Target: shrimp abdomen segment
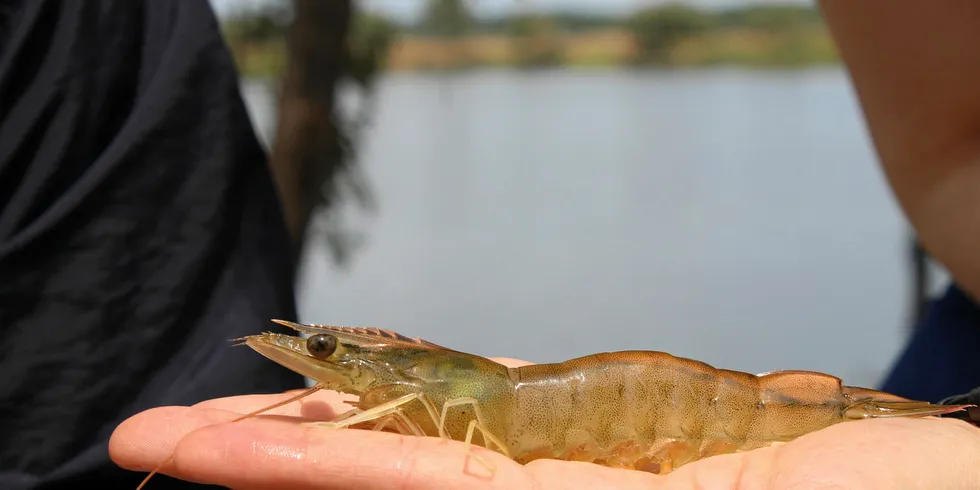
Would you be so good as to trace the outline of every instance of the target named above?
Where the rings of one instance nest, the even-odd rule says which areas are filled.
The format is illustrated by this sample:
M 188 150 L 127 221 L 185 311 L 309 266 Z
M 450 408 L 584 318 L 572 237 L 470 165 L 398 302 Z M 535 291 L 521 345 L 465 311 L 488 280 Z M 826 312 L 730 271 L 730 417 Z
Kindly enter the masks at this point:
M 705 363 L 658 352 L 630 351 L 593 355 L 555 364 L 530 365 L 511 370 L 516 384 L 507 439 L 515 459 L 524 462 L 542 457 L 596 461 L 614 466 L 634 467 L 649 462 L 665 462 L 672 467 L 711 455 L 750 449 L 789 440 L 843 421 L 876 416 L 933 415 L 959 409 L 908 400 L 876 391 L 842 386 L 840 378 L 810 371 L 784 371 L 757 375 L 715 368 Z
M 526 366 L 515 369 L 516 391 L 510 437 L 515 454 L 532 454 L 559 458 L 568 453 L 576 454 L 577 459 L 593 454 L 597 460 L 634 457 L 637 461 L 659 451 L 699 453 L 703 441 L 711 441 L 709 450 L 727 452 L 719 448 L 734 445 L 751 427 L 744 420 L 752 411 L 758 396 L 752 392 L 751 375 L 732 374 L 730 378 L 723 378 L 717 370 L 706 364 L 657 352 L 628 351 L 593 355 L 555 364 Z M 727 421 L 718 418 L 720 411 L 734 420 Z M 733 437 L 727 431 L 742 432 Z
M 840 379 L 826 374 L 804 371 L 782 371 L 757 376 L 757 407 L 747 439 L 754 442 L 770 442 L 787 441 L 808 433 L 821 429 L 842 421 L 842 410 L 848 402 L 843 393 Z

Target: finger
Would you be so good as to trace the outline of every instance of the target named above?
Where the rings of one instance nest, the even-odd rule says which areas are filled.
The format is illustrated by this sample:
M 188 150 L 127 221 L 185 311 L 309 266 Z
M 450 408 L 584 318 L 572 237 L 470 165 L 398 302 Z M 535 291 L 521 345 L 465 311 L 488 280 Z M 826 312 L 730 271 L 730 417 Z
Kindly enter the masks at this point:
M 230 421 L 239 416 L 237 413 L 220 410 L 199 410 L 186 407 L 168 406 L 147 410 L 131 417 L 120 424 L 112 433 L 108 446 L 111 459 L 118 465 L 124 468 L 139 471 L 149 471 L 170 456 L 180 439 L 189 433 L 199 428 Z
M 703 489 L 726 490 L 753 490 L 759 488 L 829 489 L 832 487 L 817 486 L 791 487 L 775 486 L 768 484 L 775 477 L 774 466 L 776 447 L 766 447 L 745 452 L 713 456 L 687 464 L 664 476 L 662 490 L 688 490 Z
M 626 470 L 607 467 L 591 463 L 579 462 L 572 462 L 542 459 L 533 461 L 524 467 L 537 484 L 534 488 L 544 490 L 564 488 L 569 488 L 569 482 L 574 482 L 574 488 L 591 489 L 634 489 L 657 490 L 662 489 L 666 481 L 664 477 L 643 471 Z M 702 488 L 719 488 L 707 486 Z
M 518 367 L 535 364 L 530 362 L 522 360 L 512 358 L 500 357 L 489 358 L 498 363 L 503 364 L 509 367 Z
M 496 472 L 490 473 L 475 460 L 467 457 L 464 444 L 432 438 L 407 437 L 366 431 L 307 428 L 281 418 L 227 424 L 236 414 L 219 410 L 181 407 L 165 407 L 144 412 L 119 425 L 110 442 L 110 457 L 120 466 L 131 470 L 148 471 L 173 454 L 176 459 L 161 472 L 181 479 L 245 489 L 284 488 L 436 488 L 559 488 L 569 481 L 586 482 L 585 488 L 648 488 L 659 481 L 655 475 L 611 469 L 590 464 L 542 461 L 529 464 L 530 471 L 495 453 L 476 447 L 472 451 L 497 467 Z
M 133 455 L 139 454 L 141 458 L 162 461 L 172 453 L 179 439 L 196 429 L 214 424 L 230 422 L 245 414 L 279 403 L 306 390 L 293 390 L 280 394 L 233 396 L 203 401 L 189 408 L 173 406 L 155 408 L 138 414 L 123 422 L 113 433 L 110 439 L 110 452 L 114 452 L 121 458 L 119 462 L 122 467 L 130 467 Z M 306 421 L 329 420 L 352 408 L 343 401 L 357 398 L 335 392 L 322 390 L 294 402 L 264 412 L 259 416 L 284 416 L 301 418 Z M 158 463 L 154 463 L 147 467 L 136 466 L 131 469 L 150 469 Z M 132 436 L 136 433 L 145 434 L 140 436 Z
M 515 478 L 527 478 L 520 466 L 496 453 L 474 446 L 472 451 L 497 466 L 497 472 L 488 480 L 489 472 L 466 454 L 465 444 L 432 438 L 406 437 L 378 432 L 311 428 L 285 418 L 253 419 L 231 424 L 237 414 L 221 410 L 183 407 L 163 407 L 142 412 L 120 424 L 110 439 L 109 450 L 112 460 L 121 467 L 137 471 L 150 471 L 173 454 L 175 460 L 160 472 L 180 479 L 240 488 L 395 488 L 387 485 L 372 487 L 375 478 L 394 479 L 410 489 L 419 481 L 420 488 L 497 488 L 495 481 L 513 485 Z M 477 486 L 465 479 L 457 486 L 443 474 L 448 461 L 454 462 L 462 475 L 477 479 Z
M 497 467 L 493 474 L 468 455 L 464 444 L 430 437 L 410 437 L 378 432 L 308 427 L 280 420 L 251 420 L 236 424 L 221 424 L 194 431 L 179 443 L 175 452 L 175 476 L 240 489 L 388 489 L 436 488 L 509 489 L 531 488 L 533 482 L 523 467 L 492 451 L 472 446 L 472 452 Z
M 772 483 L 782 487 L 806 488 L 818 483 L 831 483 L 850 488 L 856 487 L 894 489 L 908 488 L 918 482 L 929 487 L 953 489 L 976 489 L 980 481 L 980 430 L 958 420 L 904 418 L 900 419 L 877 419 L 839 424 L 802 437 L 779 448 L 778 466 L 773 473 L 778 476 Z M 827 468 L 834 468 L 833 472 L 828 475 Z

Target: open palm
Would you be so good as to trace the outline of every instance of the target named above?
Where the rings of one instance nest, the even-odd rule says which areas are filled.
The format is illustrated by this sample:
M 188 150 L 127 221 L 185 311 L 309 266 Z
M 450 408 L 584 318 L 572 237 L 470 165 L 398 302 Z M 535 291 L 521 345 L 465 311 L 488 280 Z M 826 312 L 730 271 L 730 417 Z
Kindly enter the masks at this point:
M 329 430 L 300 425 L 304 421 L 328 419 L 350 408 L 342 395 L 322 391 L 253 419 L 227 424 L 236 417 L 289 397 L 292 393 L 276 395 L 248 395 L 210 400 L 191 407 L 162 407 L 142 412 L 122 423 L 113 434 L 109 448 L 112 459 L 123 468 L 147 472 L 172 454 L 175 460 L 162 471 L 177 478 L 239 489 L 527 489 L 544 490 L 564 488 L 642 489 L 892 489 L 933 488 L 974 490 L 980 487 L 980 429 L 956 420 L 922 419 L 882 419 L 840 424 L 784 444 L 743 453 L 712 457 L 683 467 L 664 477 L 638 471 L 612 469 L 588 463 L 540 460 L 521 466 L 492 451 L 473 446 L 472 451 L 497 467 L 493 473 L 468 456 L 463 443 L 364 430 Z

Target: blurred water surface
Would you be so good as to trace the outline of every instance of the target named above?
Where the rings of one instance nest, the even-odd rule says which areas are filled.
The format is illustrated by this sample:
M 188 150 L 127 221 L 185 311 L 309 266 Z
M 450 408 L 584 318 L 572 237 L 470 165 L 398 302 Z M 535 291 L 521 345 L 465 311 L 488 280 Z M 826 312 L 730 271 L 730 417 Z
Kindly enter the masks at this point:
M 779 369 L 814 369 L 840 376 L 853 385 L 876 385 L 902 346 L 910 306 L 906 225 L 878 167 L 848 80 L 841 70 L 755 71 L 715 69 L 684 71 L 482 71 L 453 75 L 392 75 L 381 80 L 373 123 L 359 151 L 381 208 L 361 224 L 369 239 L 346 272 L 332 268 L 320 236 L 309 246 L 299 284 L 300 318 L 305 322 L 377 326 L 481 355 L 518 357 L 537 362 L 558 361 L 595 352 L 631 349 L 662 350 L 727 368 L 758 372 Z M 271 136 L 275 99 L 268 84 L 254 80 L 244 84 L 248 107 L 265 142 Z

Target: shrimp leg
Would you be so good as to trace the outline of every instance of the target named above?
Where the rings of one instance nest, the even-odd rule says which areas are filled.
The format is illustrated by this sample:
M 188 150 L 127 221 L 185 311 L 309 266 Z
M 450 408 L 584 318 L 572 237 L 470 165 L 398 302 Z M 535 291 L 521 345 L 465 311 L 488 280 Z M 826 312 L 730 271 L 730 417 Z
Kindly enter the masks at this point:
M 395 423 L 399 433 L 405 435 L 426 436 L 416 424 L 409 424 L 407 415 L 399 408 L 393 413 L 379 417 L 375 424 L 370 426 L 372 431 L 380 431 L 384 429 L 391 423 Z M 332 424 L 327 428 L 337 428 L 340 422 L 363 412 L 360 408 L 355 408 L 338 416 L 325 424 Z M 368 420 L 346 426 L 350 428 L 357 428 L 361 429 L 360 424 L 369 424 L 372 420 Z
M 372 427 L 371 431 L 383 431 L 389 424 L 394 423 L 399 433 L 403 435 L 409 435 L 409 434 L 418 436 L 420 434 L 414 434 L 411 428 L 406 426 L 403 421 L 399 419 L 398 414 L 390 414 L 382 418 Z
M 354 409 L 339 416 L 337 420 L 326 422 L 310 422 L 302 424 L 321 428 L 334 429 L 344 428 L 366 422 L 377 421 L 373 430 L 379 430 L 385 426 L 393 419 L 397 419 L 407 426 L 416 436 L 426 436 L 421 428 L 404 413 L 401 407 L 414 400 L 419 400 L 425 407 L 432 421 L 437 425 L 441 439 L 450 439 L 444 427 L 448 409 L 454 406 L 470 404 L 475 408 L 476 418 L 469 423 L 465 442 L 468 454 L 470 452 L 471 440 L 475 429 L 479 429 L 485 440 L 493 442 L 509 457 L 509 451 L 486 427 L 477 399 L 471 398 L 463 398 L 447 401 L 444 405 L 441 419 L 436 417 L 433 403 L 425 394 L 413 393 L 395 399 L 364 411 Z M 472 455 L 480 464 L 492 472 L 497 468 L 477 455 Z
M 471 397 L 465 397 L 446 401 L 443 405 L 442 415 L 438 425 L 438 428 L 441 435 L 445 433 L 445 423 L 449 408 L 456 406 L 470 405 L 474 408 L 475 419 L 471 420 L 468 427 L 465 442 L 469 447 L 475 429 L 479 429 L 484 439 L 484 445 L 489 448 L 488 442 L 492 442 L 495 445 L 509 458 L 511 458 L 510 451 L 487 427 L 478 400 Z
M 352 410 L 341 415 L 337 420 L 326 422 L 310 422 L 303 425 L 332 429 L 344 428 L 364 422 L 375 421 L 382 423 L 387 423 L 385 419 L 395 417 L 402 421 L 411 431 L 414 435 L 421 436 L 425 435 L 419 426 L 404 414 L 400 407 L 418 398 L 420 394 L 409 394 L 364 411 Z
M 422 437 L 426 435 L 413 426 L 409 426 L 405 421 L 405 413 L 393 413 L 384 416 L 374 421 L 369 421 L 363 422 L 349 426 L 348 428 L 353 429 L 376 431 L 383 431 L 390 426 L 402 435 L 412 435 Z

